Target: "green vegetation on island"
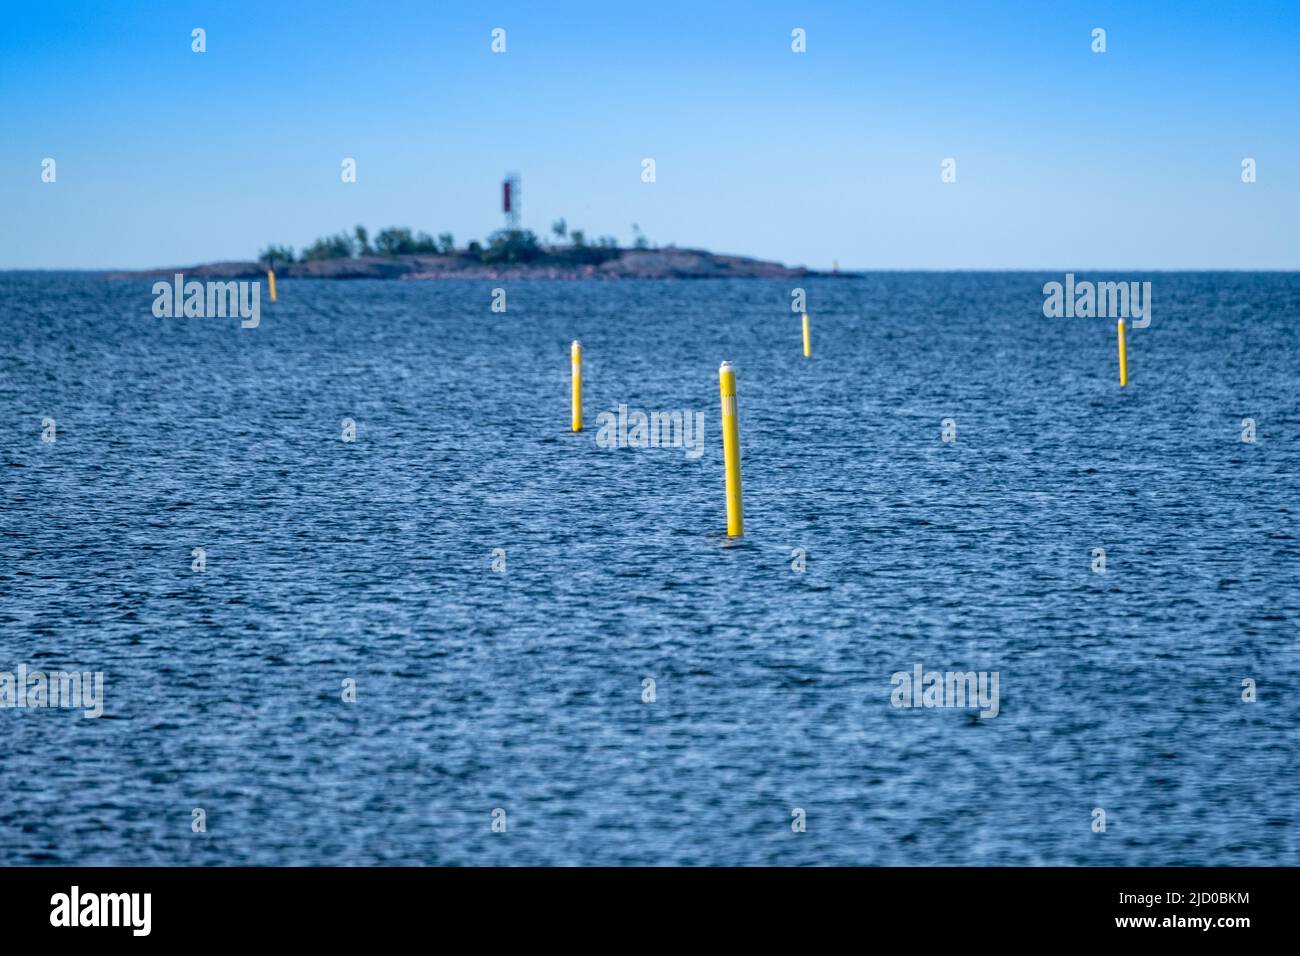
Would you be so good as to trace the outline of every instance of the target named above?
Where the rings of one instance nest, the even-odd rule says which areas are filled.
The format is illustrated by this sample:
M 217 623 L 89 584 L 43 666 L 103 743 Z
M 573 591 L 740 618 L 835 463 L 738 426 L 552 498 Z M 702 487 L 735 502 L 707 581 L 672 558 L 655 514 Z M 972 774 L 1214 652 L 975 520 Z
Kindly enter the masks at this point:
M 258 254 L 258 261 L 273 267 L 289 263 L 374 257 L 389 258 L 424 255 L 462 258 L 488 265 L 517 265 L 543 262 L 563 266 L 597 265 L 619 257 L 623 251 L 614 237 L 608 235 L 589 243 L 583 230 L 569 230 L 566 220 L 560 219 L 552 225 L 553 243 L 543 242 L 533 231 L 524 229 L 502 229 L 490 235 L 485 244 L 473 240 L 463 248 L 458 248 L 451 233 L 441 233 L 436 238 L 424 232 L 414 233 L 407 227 L 388 227 L 376 233 L 372 241 L 367 229 L 359 224 L 353 230 L 318 238 L 298 254 L 292 247 L 270 244 Z M 635 250 L 649 250 L 651 246 L 637 225 L 633 224 Z

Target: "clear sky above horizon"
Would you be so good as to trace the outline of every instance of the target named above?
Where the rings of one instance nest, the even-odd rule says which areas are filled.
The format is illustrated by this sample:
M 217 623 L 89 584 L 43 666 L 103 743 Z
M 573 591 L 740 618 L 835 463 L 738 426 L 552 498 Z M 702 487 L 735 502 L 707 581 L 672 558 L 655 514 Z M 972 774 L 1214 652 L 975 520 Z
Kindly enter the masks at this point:
M 124 3 L 10 4 L 0 34 L 0 268 L 147 268 L 251 257 L 271 241 L 300 248 L 321 235 L 361 225 L 453 233 L 460 244 L 501 227 L 500 181 L 508 170 L 522 175 L 523 225 L 543 234 L 555 220 L 629 244 L 635 222 L 651 241 L 841 269 L 1294 269 L 1300 267 L 1300 2 L 960 3 L 371 3 Z M 343 158 L 356 159 L 357 183 L 340 181 Z M 206 29 L 207 53 L 190 51 L 194 27 Z M 791 30 L 806 30 L 807 53 L 791 52 Z M 1256 159 L 1258 182 L 1241 182 L 1245 157 Z M 41 182 L 44 158 L 57 160 L 57 182 Z M 495 27 L 506 29 L 506 53 L 490 51 Z M 1106 53 L 1090 50 L 1095 27 L 1106 29 Z M 955 158 L 957 182 L 940 181 L 944 159 Z M 642 159 L 656 160 L 656 182 L 642 182 Z

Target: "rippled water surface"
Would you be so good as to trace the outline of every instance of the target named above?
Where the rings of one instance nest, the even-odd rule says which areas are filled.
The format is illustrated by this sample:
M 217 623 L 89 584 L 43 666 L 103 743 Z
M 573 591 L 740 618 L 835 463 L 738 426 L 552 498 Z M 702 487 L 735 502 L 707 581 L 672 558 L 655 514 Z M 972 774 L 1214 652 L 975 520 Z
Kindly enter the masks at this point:
M 105 716 L 56 709 L 0 709 L 0 862 L 102 864 L 1298 864 L 1300 622 L 1300 275 L 1154 274 L 1152 325 L 1131 331 L 1130 387 L 1118 388 L 1113 322 L 1042 315 L 1042 274 L 926 274 L 807 280 L 815 357 L 804 360 L 788 282 L 508 283 L 506 314 L 490 312 L 492 283 L 283 281 L 255 330 L 228 319 L 154 318 L 150 282 L 0 273 L 3 516 L 0 520 L 0 669 L 103 671 Z M 624 403 L 637 410 L 705 412 L 705 452 L 597 447 L 596 415 Z M 999 712 L 891 706 L 891 674 L 924 669 L 999 672 Z M 737 364 L 747 535 L 726 541 L 716 369 L 724 357 Z M 568 343 L 586 346 L 586 432 L 568 432 Z M 1258 442 L 1242 442 L 1243 418 L 1256 419 Z M 192 833 L 192 809 L 206 810 L 207 833 Z M 1093 548 L 1106 549 L 1106 574 L 1092 573 Z M 356 420 L 357 441 L 340 440 L 342 419 Z M 1257 682 L 1257 703 L 1242 702 L 1244 677 Z M 55 419 L 57 441 L 42 443 L 42 419 Z M 505 809 L 506 833 L 491 832 L 493 809 Z M 806 811 L 807 833 L 792 832 L 793 809 Z M 192 571 L 193 548 L 206 549 L 206 571 Z M 344 680 L 356 680 L 357 702 L 342 702 Z

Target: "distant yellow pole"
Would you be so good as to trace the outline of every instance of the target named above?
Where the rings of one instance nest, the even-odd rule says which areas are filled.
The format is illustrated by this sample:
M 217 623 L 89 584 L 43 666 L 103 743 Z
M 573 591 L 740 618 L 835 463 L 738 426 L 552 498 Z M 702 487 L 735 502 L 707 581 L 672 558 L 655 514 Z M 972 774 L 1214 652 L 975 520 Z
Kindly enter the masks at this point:
M 1127 385 L 1128 378 L 1127 369 L 1127 357 L 1126 332 L 1124 320 L 1122 318 L 1118 320 L 1118 346 L 1119 376 L 1120 386 L 1123 387 Z
M 274 303 L 277 298 L 274 271 L 268 268 L 267 275 L 270 299 Z
M 721 413 L 726 491 L 727 531 L 729 537 L 743 536 L 743 514 L 736 389 L 734 368 L 729 361 L 723 361 L 719 370 Z
M 572 391 L 572 432 L 580 432 L 583 426 L 582 405 L 582 347 L 580 341 L 574 340 L 571 345 Z
M 803 352 L 805 358 L 811 357 L 810 325 L 808 316 L 806 313 L 802 315 Z

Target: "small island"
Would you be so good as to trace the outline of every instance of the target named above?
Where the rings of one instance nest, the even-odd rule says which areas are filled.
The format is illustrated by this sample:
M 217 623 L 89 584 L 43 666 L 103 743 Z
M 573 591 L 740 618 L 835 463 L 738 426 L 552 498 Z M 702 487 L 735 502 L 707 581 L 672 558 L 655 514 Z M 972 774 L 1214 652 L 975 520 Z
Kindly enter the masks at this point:
M 553 225 L 554 242 L 543 242 L 532 230 L 504 229 L 492 234 L 484 244 L 474 240 L 459 248 L 449 232 L 436 237 L 402 227 L 388 227 L 372 237 L 364 227 L 318 239 L 299 253 L 289 247 L 270 245 L 255 260 L 219 262 L 183 267 L 108 273 L 108 278 L 166 278 L 178 271 L 195 278 L 228 279 L 255 278 L 272 269 L 283 278 L 436 280 L 449 279 L 549 279 L 791 278 L 844 275 L 838 272 L 824 272 L 741 256 L 725 255 L 674 246 L 652 247 L 635 225 L 636 241 L 632 247 L 621 247 L 611 236 L 589 241 L 581 230 L 569 231 L 563 219 Z

